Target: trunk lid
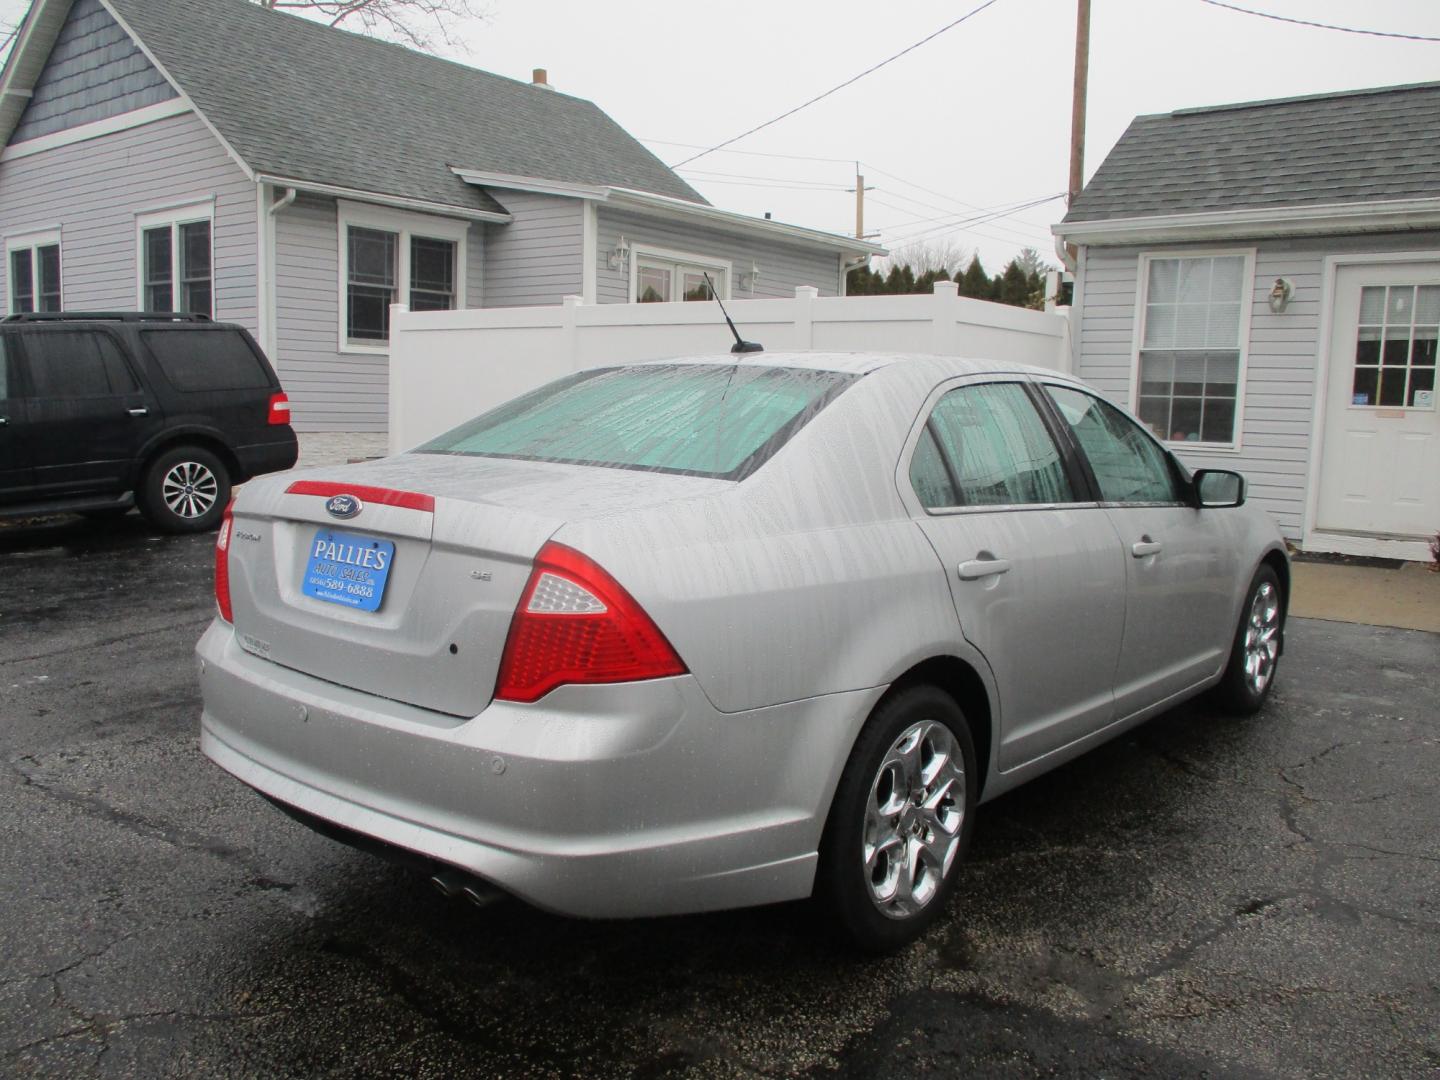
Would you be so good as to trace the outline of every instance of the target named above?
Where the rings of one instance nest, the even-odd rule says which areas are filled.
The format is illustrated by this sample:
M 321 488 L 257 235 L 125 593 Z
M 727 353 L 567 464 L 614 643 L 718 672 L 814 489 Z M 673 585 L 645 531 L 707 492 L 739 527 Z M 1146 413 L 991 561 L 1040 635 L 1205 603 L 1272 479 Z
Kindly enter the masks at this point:
M 235 629 L 242 647 L 275 663 L 354 689 L 455 716 L 476 716 L 491 700 L 510 623 L 538 550 L 565 522 L 730 490 L 730 482 L 663 474 L 485 458 L 408 454 L 377 462 L 263 478 L 246 485 L 236 501 L 229 554 L 230 584 Z M 365 596 L 338 602 L 307 594 L 313 556 L 340 591 L 375 580 L 375 563 L 384 563 L 384 588 L 373 610 L 364 610 Z M 355 494 L 363 506 L 353 517 L 339 519 L 326 510 L 330 494 Z

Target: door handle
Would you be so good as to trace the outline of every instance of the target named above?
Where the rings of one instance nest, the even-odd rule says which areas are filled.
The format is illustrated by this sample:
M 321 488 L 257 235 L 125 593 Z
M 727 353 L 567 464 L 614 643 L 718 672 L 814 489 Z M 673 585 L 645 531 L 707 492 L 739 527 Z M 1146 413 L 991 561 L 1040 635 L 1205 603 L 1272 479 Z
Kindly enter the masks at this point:
M 135 417 L 148 416 L 148 407 L 143 407 L 129 408 L 127 411 L 130 416 Z
M 959 576 L 962 580 L 974 580 L 1006 573 L 1011 567 L 1011 563 L 1007 560 L 990 557 L 971 560 L 960 563 L 957 569 Z
M 8 416 L 0 416 L 0 427 L 7 426 L 9 425 L 9 420 Z
M 1140 541 L 1133 544 L 1131 548 L 1132 556 L 1138 559 L 1157 554 L 1161 552 L 1163 545 L 1159 542 L 1153 541 L 1148 535 L 1142 537 Z

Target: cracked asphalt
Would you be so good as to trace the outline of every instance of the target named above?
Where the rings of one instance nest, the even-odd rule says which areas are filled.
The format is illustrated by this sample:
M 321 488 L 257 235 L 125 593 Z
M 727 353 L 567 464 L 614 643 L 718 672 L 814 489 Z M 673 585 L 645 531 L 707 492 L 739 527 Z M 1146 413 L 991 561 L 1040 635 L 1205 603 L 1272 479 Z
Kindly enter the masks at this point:
M 595 923 L 552 918 L 512 902 L 482 911 L 442 899 L 415 875 L 310 834 L 201 758 L 197 745 L 198 698 L 191 651 L 210 614 L 211 537 L 161 538 L 135 516 L 105 524 L 65 522 L 0 530 L 0 1076 L 88 1077 L 831 1076 L 1414 1077 L 1440 1074 L 1440 635 L 1295 619 L 1270 707 L 1251 720 L 1221 718 L 1200 704 L 1181 708 L 980 810 L 975 846 L 949 917 L 921 943 L 887 960 L 861 960 L 837 950 L 806 905 L 645 922 Z

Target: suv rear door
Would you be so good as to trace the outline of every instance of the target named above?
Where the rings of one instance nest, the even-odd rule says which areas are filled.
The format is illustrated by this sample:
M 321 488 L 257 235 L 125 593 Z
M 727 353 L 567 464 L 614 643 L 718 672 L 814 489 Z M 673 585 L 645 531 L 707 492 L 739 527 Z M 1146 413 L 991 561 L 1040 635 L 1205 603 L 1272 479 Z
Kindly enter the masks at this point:
M 19 366 L 14 358 L 14 335 L 9 331 L 0 331 L 0 503 L 21 501 L 34 483 L 26 449 L 29 440 L 25 428 L 26 412 L 19 379 L 20 375 Z
M 139 338 L 151 361 L 149 365 L 175 393 L 168 395 L 172 423 L 195 422 L 222 432 L 233 447 L 276 441 L 282 432 L 269 424 L 269 397 L 279 389 L 275 377 L 248 334 L 238 327 L 197 324 L 179 324 L 140 330 Z
M 132 467 L 141 446 L 163 425 L 163 415 L 153 395 L 142 386 L 126 359 L 119 339 L 100 327 L 29 326 L 15 336 L 23 345 L 23 361 L 28 374 L 27 437 L 37 494 L 50 495 L 117 492 L 129 489 Z

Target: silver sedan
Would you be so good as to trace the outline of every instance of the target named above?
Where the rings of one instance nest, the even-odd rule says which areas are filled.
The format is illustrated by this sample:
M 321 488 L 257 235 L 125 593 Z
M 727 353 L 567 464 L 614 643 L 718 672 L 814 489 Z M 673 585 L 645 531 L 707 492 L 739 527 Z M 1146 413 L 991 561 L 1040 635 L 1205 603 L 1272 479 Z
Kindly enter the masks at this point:
M 943 912 L 968 844 L 978 805 L 1204 690 L 1231 711 L 1257 711 L 1276 678 L 1290 577 L 1283 539 L 1232 472 L 1189 473 L 1144 428 L 1081 383 L 1053 372 L 1005 364 L 921 356 L 762 354 L 616 366 L 577 373 L 500 407 L 410 452 L 371 463 L 258 478 L 243 488 L 217 536 L 216 618 L 199 643 L 205 754 L 293 815 L 330 836 L 424 864 L 442 889 L 481 901 L 505 892 L 552 911 L 597 918 L 691 912 L 816 896 L 859 946 L 882 951 L 912 940 Z

